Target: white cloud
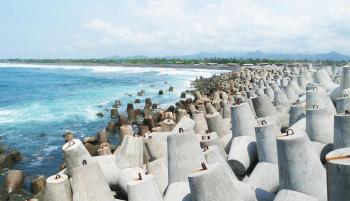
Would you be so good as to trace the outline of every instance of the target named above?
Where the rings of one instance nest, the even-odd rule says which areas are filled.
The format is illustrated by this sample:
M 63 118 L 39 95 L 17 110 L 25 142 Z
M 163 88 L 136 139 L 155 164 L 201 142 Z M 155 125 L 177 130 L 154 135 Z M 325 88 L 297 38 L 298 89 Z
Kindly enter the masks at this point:
M 291 1 L 269 0 L 223 0 L 217 1 L 207 0 L 196 3 L 192 1 L 178 0 L 147 0 L 143 3 L 137 3 L 130 1 L 126 4 L 130 17 L 125 20 L 105 20 L 97 16 L 83 25 L 90 32 L 95 32 L 97 37 L 87 39 L 80 47 L 90 48 L 118 46 L 118 53 L 157 55 L 165 55 L 184 54 L 202 51 L 249 51 L 260 50 L 272 52 L 311 53 L 317 52 L 338 51 L 350 54 L 350 28 L 347 27 L 350 20 L 350 12 L 348 12 L 350 1 L 346 0 L 295 0 Z

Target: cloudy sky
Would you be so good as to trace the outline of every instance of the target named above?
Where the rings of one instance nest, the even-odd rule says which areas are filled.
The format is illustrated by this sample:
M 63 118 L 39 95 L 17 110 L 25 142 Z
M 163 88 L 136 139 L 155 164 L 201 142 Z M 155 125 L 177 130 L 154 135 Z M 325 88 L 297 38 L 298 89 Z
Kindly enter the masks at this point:
M 243 51 L 253 51 L 257 50 L 276 53 L 321 53 L 331 51 L 336 51 L 350 55 L 350 0 L 344 0 L 0 0 L 0 58 L 97 58 L 115 55 L 139 55 L 158 56 L 190 54 L 200 52 Z

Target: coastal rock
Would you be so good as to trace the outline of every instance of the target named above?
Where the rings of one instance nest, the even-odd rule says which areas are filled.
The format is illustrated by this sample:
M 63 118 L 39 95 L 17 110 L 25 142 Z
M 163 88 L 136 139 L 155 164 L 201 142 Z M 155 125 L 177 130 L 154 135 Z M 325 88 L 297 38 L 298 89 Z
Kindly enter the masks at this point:
M 24 175 L 22 171 L 18 170 L 10 170 L 7 175 L 5 179 L 5 185 L 7 194 L 8 193 L 18 192 L 20 189 L 23 183 L 24 179 Z
M 33 193 L 36 194 L 44 190 L 45 189 L 46 181 L 46 177 L 44 176 L 39 176 L 33 180 L 31 184 L 31 188 Z
M 96 116 L 102 118 L 104 116 L 102 112 L 100 112 L 96 114 Z
M 1 154 L 0 155 L 0 170 L 6 168 L 12 167 L 13 163 L 13 161 L 10 154 L 8 153 L 3 153 Z

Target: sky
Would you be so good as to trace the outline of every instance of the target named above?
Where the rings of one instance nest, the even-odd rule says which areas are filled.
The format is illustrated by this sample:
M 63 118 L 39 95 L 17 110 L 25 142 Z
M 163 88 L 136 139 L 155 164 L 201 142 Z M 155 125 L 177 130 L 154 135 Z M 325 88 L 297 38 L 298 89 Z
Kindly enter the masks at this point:
M 350 0 L 344 0 L 0 0 L 0 58 L 101 58 L 114 55 L 127 56 L 135 55 L 160 56 L 186 55 L 201 52 L 245 52 L 258 50 L 273 53 L 299 53 L 310 54 L 334 51 L 350 55 Z

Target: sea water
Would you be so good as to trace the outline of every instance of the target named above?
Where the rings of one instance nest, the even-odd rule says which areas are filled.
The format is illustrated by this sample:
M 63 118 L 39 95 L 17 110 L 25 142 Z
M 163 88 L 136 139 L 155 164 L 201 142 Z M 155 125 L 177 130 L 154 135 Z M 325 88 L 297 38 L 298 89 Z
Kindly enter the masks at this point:
M 216 70 L 137 67 L 80 66 L 37 65 L 17 64 L 0 64 L 0 140 L 11 148 L 22 152 L 23 160 L 13 168 L 23 170 L 26 175 L 26 183 L 27 189 L 31 179 L 36 175 L 42 175 L 49 176 L 56 173 L 60 164 L 64 162 L 61 147 L 64 143 L 63 134 L 68 130 L 72 131 L 76 137 L 82 139 L 86 136 L 92 136 L 105 127 L 110 120 L 110 109 L 116 99 L 121 100 L 122 106 L 119 111 L 125 111 L 127 103 L 132 103 L 137 98 L 141 99 L 141 104 L 134 104 L 136 108 L 143 108 L 144 100 L 147 96 L 154 102 L 159 103 L 161 108 L 166 108 L 178 101 L 182 91 L 190 88 L 190 81 L 200 76 L 206 77 L 224 72 Z M 138 97 L 136 93 L 142 89 L 146 91 L 144 97 Z M 164 96 L 157 95 L 160 89 L 164 90 Z M 117 143 L 118 138 L 112 136 L 112 143 Z M 174 92 L 168 92 L 169 86 L 174 86 Z M 96 116 L 100 111 L 105 115 L 101 118 Z

